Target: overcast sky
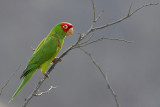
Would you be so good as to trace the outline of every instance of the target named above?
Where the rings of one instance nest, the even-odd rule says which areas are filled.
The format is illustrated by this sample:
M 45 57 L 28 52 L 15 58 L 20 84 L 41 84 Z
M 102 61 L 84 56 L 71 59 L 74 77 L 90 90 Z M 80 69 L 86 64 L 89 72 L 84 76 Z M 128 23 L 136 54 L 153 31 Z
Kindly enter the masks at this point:
M 63 53 L 66 49 L 76 41 L 78 37 L 78 32 L 86 32 L 89 28 L 93 19 L 93 13 L 91 0 L 0 0 L 0 70 L 0 89 L 12 74 L 17 69 L 20 64 L 22 65 L 19 70 L 6 87 L 0 97 L 0 107 L 21 107 L 26 97 L 30 94 L 37 83 L 43 76 L 39 69 L 32 78 L 18 95 L 12 103 L 8 104 L 7 103 L 12 95 L 19 85 L 21 81 L 19 78 L 33 52 L 31 47 L 35 48 L 43 38 L 47 36 L 53 26 L 58 23 L 63 21 L 72 23 L 74 26 L 74 35 L 66 38 L 63 47 L 58 56 Z M 127 43 L 116 41 L 105 40 L 84 48 L 89 51 L 104 71 L 108 73 L 109 80 L 113 89 L 115 90 L 121 107 L 160 107 L 160 48 L 160 6 L 153 6 L 142 9 L 130 18 L 118 24 L 102 30 L 97 31 L 93 39 L 95 39 L 103 36 L 111 38 L 118 38 L 133 41 L 133 43 Z M 40 97 L 35 97 L 28 105 L 28 107 L 116 107 L 116 106 L 113 96 L 107 88 L 106 82 L 99 71 L 92 63 L 88 57 L 80 50 L 77 49 L 72 51 L 62 59 L 62 62 L 58 64 L 50 75 L 50 78 L 46 80 L 40 89 L 40 91 L 45 91 L 52 85 L 57 87 L 48 94 Z M 160 2 L 159 0 L 95 0 L 96 16 L 100 11 L 104 10 L 102 17 L 97 23 L 96 26 L 107 24 L 117 20 L 127 15 L 131 2 L 133 2 L 133 10 L 147 3 L 155 3 Z

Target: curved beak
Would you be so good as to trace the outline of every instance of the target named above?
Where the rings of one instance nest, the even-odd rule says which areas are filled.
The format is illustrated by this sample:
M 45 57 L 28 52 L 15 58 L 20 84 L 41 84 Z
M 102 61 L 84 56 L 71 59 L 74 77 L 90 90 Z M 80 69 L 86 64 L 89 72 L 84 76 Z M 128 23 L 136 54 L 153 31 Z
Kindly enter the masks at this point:
M 67 31 L 66 36 L 70 36 L 69 35 L 71 36 L 73 33 L 73 27 L 72 27 Z

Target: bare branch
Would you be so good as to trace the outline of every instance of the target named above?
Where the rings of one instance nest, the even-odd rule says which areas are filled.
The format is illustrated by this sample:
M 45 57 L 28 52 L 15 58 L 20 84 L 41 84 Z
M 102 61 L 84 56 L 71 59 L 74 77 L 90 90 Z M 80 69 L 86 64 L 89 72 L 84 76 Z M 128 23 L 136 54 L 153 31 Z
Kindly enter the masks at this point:
M 106 79 L 108 88 L 111 92 L 114 97 L 117 107 L 120 107 L 120 104 L 118 102 L 117 96 L 115 92 L 111 86 L 109 82 L 107 72 L 106 73 Z
M 130 18 L 131 16 L 143 8 L 151 6 L 155 5 L 153 6 L 158 5 L 160 4 L 158 3 L 154 3 L 156 4 L 151 3 L 149 4 L 147 4 L 142 6 L 138 8 L 134 11 L 131 13 L 130 12 L 132 5 L 130 6 L 129 13 L 131 14 L 126 14 L 128 15 L 123 18 L 111 23 L 101 26 L 93 28 L 92 30 L 96 30 L 101 29 L 114 25 L 123 21 L 126 19 Z
M 123 39 L 115 38 L 111 38 L 104 37 L 100 38 L 96 40 L 90 42 L 88 41 L 80 44 L 73 48 L 77 48 L 87 46 L 94 43 L 104 40 L 107 40 L 105 39 L 110 40 L 114 40 L 123 42 L 128 43 L 132 43 L 132 41 L 128 41 Z
M 37 94 L 34 95 L 37 96 L 42 96 L 43 94 L 47 94 L 53 89 L 57 87 L 52 86 L 46 91 L 37 93 Z
M 89 42 L 95 34 L 96 30 L 94 30 L 92 35 L 90 36 L 88 40 L 84 42 L 79 44 L 80 45 L 84 44 Z
M 142 6 L 138 8 L 129 15 L 131 16 L 137 12 L 138 11 L 145 7 L 151 6 L 155 5 L 153 6 L 158 5 L 160 4 L 158 3 L 149 3 L 151 4 L 147 4 Z
M 95 1 L 91 0 L 92 2 L 93 10 L 94 14 L 93 19 L 94 17 L 93 22 L 95 23 L 96 22 L 95 19 L 96 21 L 95 16 L 95 7 L 94 2 Z
M 9 78 L 2 88 L 1 87 L 0 93 L 0 97 L 4 89 L 8 84 L 13 76 L 17 73 L 20 68 L 21 64 L 20 64 L 15 72 L 13 72 L 13 73 Z
M 106 76 L 105 74 L 99 65 L 95 60 L 90 53 L 85 50 L 81 48 L 78 49 L 80 49 L 87 55 L 88 55 L 91 60 L 93 63 L 99 70 L 106 81 L 107 83 L 108 88 L 111 92 L 114 97 L 117 107 L 121 107 L 120 106 L 118 102 L 116 93 L 114 92 L 109 82 L 108 77 L 106 72 Z
M 129 9 L 128 16 L 130 15 L 133 2 L 132 2 Z

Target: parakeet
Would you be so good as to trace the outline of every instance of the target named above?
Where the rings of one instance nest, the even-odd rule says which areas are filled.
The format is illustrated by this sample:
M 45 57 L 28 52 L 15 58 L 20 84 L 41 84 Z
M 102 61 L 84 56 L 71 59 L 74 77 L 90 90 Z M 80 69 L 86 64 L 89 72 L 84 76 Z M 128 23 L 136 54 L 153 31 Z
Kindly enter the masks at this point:
M 30 79 L 33 75 L 37 69 L 41 68 L 41 72 L 46 76 L 47 76 L 46 72 L 50 64 L 55 58 L 56 56 L 59 52 L 62 47 L 64 40 L 65 36 L 68 36 L 73 34 L 73 25 L 67 22 L 62 22 L 54 26 L 46 38 L 43 39 L 35 50 L 31 58 L 30 59 L 26 68 L 23 72 L 20 78 L 21 79 L 23 79 L 20 85 L 16 91 L 11 98 L 10 102 L 12 100 L 16 97 L 16 96 L 21 90 Z

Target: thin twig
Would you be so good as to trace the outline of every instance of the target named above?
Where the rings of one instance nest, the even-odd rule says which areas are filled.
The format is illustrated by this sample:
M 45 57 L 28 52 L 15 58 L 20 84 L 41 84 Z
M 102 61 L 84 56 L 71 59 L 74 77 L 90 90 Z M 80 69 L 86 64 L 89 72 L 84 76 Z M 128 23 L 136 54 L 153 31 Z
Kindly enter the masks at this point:
M 130 15 L 132 7 L 133 2 L 132 2 L 129 9 L 128 13 L 128 17 Z
M 117 107 L 121 107 L 120 106 L 118 102 L 116 93 L 115 93 L 110 84 L 108 79 L 107 72 L 105 76 L 105 74 L 99 65 L 92 56 L 91 53 L 90 53 L 85 50 L 81 48 L 78 49 L 80 49 L 87 55 L 88 55 L 91 60 L 96 67 L 98 68 L 102 75 L 105 80 L 106 80 L 108 88 L 111 92 L 114 97 Z
M 34 95 L 37 96 L 42 96 L 43 94 L 47 94 L 53 89 L 57 87 L 52 86 L 46 91 L 37 93 L 37 94 Z
M 86 36 L 90 34 L 88 33 L 94 32 L 92 31 L 97 31 L 95 30 L 97 29 L 93 30 L 94 26 L 95 23 L 101 18 L 102 14 L 103 12 L 104 14 L 104 10 L 102 10 L 98 15 L 96 19 L 95 12 L 95 7 L 94 2 L 95 1 L 91 0 L 92 2 L 92 4 L 94 13 L 93 17 L 94 15 L 93 22 L 90 27 L 86 33 L 82 33 L 81 39 L 83 39 L 81 40 L 85 39 Z
M 13 76 L 17 73 L 20 68 L 21 64 L 20 64 L 15 72 L 13 72 L 13 73 L 9 78 L 2 88 L 1 87 L 0 93 L 0 97 L 4 89 L 8 84 Z
M 91 0 L 92 1 L 93 11 L 94 13 L 93 20 L 94 24 L 96 22 L 95 13 L 95 7 L 94 2 L 95 1 Z
M 111 86 L 110 85 L 108 78 L 107 71 L 106 74 L 106 79 L 108 88 L 111 92 L 114 97 L 117 107 L 120 107 L 120 104 L 118 102 L 117 96 L 115 92 Z
M 159 5 L 159 3 L 149 3 L 151 4 L 147 4 L 142 6 L 138 8 L 129 15 L 131 16 L 137 12 L 138 11 L 145 7 L 152 6 L 152 5 L 156 6 L 154 5 Z
M 79 44 L 80 45 L 84 44 L 89 42 L 95 34 L 96 30 L 94 31 L 93 32 L 93 33 L 89 38 L 88 40 L 84 42 Z
M 103 26 L 95 27 L 95 28 L 93 28 L 92 30 L 98 30 L 98 29 L 102 29 L 114 25 L 123 21 L 123 20 L 130 18 L 131 16 L 143 8 L 145 7 L 153 6 L 154 5 L 155 6 L 155 5 L 159 5 L 159 3 L 156 3 L 154 4 L 154 3 L 147 4 L 140 7 L 135 10 L 132 13 L 128 14 L 124 17 L 114 22 L 104 25 Z M 131 5 L 129 10 L 131 10 Z M 88 33 L 90 33 L 89 31 Z M 130 11 L 129 12 L 130 12 Z
M 132 43 L 132 41 L 130 41 L 122 39 L 116 38 L 111 38 L 104 37 L 100 38 L 96 40 L 89 42 L 90 41 L 82 43 L 75 47 L 73 48 L 77 48 L 87 46 L 96 42 L 102 41 L 103 40 L 107 40 L 105 39 L 110 40 L 114 40 L 123 42 L 128 43 Z

